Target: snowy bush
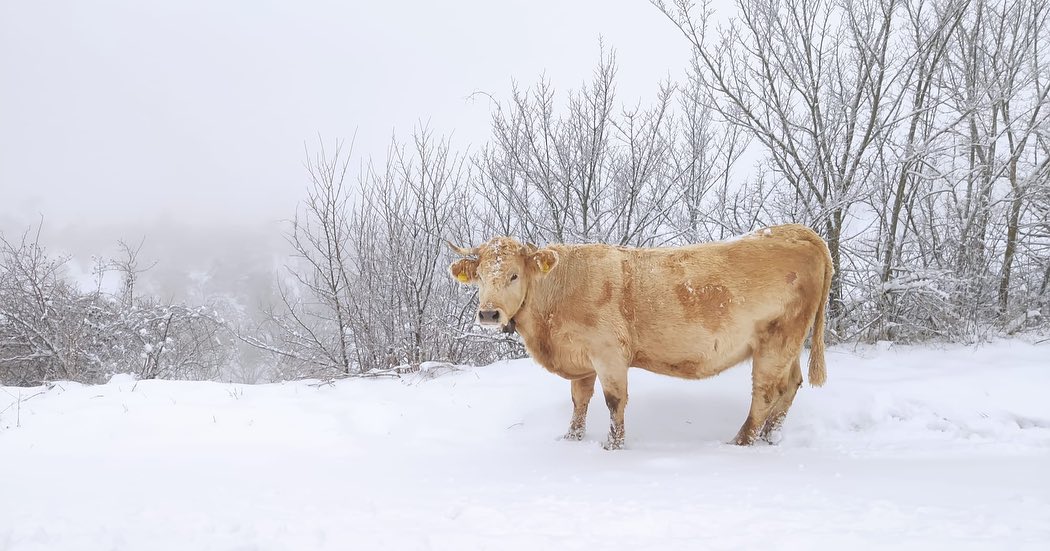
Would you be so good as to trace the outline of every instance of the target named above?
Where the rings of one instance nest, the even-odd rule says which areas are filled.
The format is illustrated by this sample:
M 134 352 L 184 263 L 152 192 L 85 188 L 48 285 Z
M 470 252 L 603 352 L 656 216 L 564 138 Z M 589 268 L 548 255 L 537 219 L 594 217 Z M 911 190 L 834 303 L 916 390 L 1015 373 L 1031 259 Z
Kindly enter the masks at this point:
M 139 272 L 134 256 L 138 252 L 126 247 L 127 258 L 113 263 L 98 263 L 97 276 L 101 278 L 105 270 L 117 268 L 123 276 L 122 290 L 118 295 L 109 294 L 98 288 L 86 291 L 78 288 L 64 274 L 65 258 L 51 256 L 28 231 L 16 242 L 0 236 L 0 384 L 31 385 L 54 380 L 71 380 L 90 383 L 104 382 L 114 373 L 131 373 L 141 378 L 213 379 L 229 361 L 234 351 L 232 339 L 210 309 L 174 304 L 162 304 L 151 298 L 135 296 L 134 280 Z

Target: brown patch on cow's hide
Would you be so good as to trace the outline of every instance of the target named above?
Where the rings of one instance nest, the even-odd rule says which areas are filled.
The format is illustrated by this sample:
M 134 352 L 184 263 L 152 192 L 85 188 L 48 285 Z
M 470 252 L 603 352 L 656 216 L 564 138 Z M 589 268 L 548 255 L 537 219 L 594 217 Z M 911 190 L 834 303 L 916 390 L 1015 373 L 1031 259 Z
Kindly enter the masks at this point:
M 533 322 L 529 324 L 528 330 L 530 337 L 529 341 L 535 343 L 535 348 L 530 347 L 528 351 L 538 363 L 550 371 L 555 372 L 553 344 L 551 337 L 550 325 L 544 318 Z
M 798 276 L 796 272 L 792 271 L 793 272 L 789 272 L 785 277 L 785 280 L 787 284 L 791 285 L 792 284 L 796 281 Z
M 595 327 L 598 325 L 596 313 L 593 309 L 585 308 L 566 312 L 565 318 L 573 323 L 589 327 Z
M 616 412 L 619 406 L 620 402 L 620 398 L 617 396 L 609 392 L 603 392 L 608 409 L 612 412 Z
M 602 287 L 602 292 L 597 301 L 597 306 L 602 306 L 610 302 L 612 298 L 613 294 L 613 286 L 611 281 L 606 280 Z
M 758 328 L 756 332 L 758 333 L 760 337 L 765 333 L 768 334 L 776 334 L 780 332 L 781 328 L 781 323 L 779 319 L 775 319 L 766 323 L 764 327 Z
M 675 293 L 685 312 L 687 319 L 698 321 L 707 328 L 713 331 L 719 330 L 727 321 L 733 298 L 732 294 L 725 286 L 716 284 L 707 284 L 696 288 L 691 280 L 675 286 Z

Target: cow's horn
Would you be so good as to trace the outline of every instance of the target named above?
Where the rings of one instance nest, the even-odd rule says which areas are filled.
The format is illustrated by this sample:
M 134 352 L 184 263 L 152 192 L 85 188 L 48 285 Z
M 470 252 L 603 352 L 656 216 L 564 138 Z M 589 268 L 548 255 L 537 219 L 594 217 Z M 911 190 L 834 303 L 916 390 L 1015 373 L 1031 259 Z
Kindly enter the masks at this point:
M 466 257 L 476 256 L 477 252 L 477 248 L 472 248 L 468 249 L 460 247 L 454 244 L 450 241 L 446 240 L 446 242 L 449 246 L 451 250 L 461 256 Z

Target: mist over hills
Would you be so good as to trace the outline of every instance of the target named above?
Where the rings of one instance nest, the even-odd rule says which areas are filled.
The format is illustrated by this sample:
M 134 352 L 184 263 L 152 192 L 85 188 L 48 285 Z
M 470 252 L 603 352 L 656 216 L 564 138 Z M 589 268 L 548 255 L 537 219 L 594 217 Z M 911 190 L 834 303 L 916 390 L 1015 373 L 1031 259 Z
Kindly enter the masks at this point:
M 59 225 L 44 219 L 40 235 L 41 244 L 51 253 L 69 257 L 67 271 L 82 289 L 92 289 L 96 283 L 96 277 L 92 272 L 96 257 L 114 260 L 122 254 L 117 243 L 122 240 L 132 246 L 142 245 L 139 257 L 141 267 L 148 268 L 140 277 L 141 290 L 164 301 L 203 304 L 211 297 L 226 296 L 249 308 L 266 306 L 272 302 L 275 278 L 288 259 L 288 249 L 282 233 L 288 224 L 279 220 L 262 223 L 229 223 L 191 224 L 165 217 L 147 223 L 93 224 Z M 0 222 L 0 230 L 9 240 L 30 229 L 9 218 Z M 119 285 L 119 276 L 111 271 L 104 279 L 104 288 L 113 292 Z

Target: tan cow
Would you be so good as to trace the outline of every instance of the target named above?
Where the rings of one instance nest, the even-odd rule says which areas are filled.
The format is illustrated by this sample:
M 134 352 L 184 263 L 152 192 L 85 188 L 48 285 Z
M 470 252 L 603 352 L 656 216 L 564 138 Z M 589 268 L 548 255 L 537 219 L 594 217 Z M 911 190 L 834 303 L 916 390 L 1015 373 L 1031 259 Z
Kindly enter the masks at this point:
M 633 366 L 657 373 L 689 379 L 708 378 L 751 357 L 753 384 L 750 412 L 733 442 L 749 446 L 757 437 L 766 438 L 779 427 L 802 381 L 800 356 L 807 333 L 814 327 L 808 370 L 810 383 L 817 387 L 825 382 L 824 341 L 825 306 L 833 273 L 831 257 L 825 242 L 808 227 L 793 224 L 765 228 L 735 240 L 670 248 L 625 248 L 598 244 L 554 245 L 541 249 L 501 236 L 470 250 L 450 245 L 462 258 L 451 265 L 450 272 L 459 282 L 479 286 L 479 324 L 519 332 L 531 357 L 548 370 L 570 380 L 574 409 L 566 439 L 580 440 L 584 434 L 586 414 L 597 377 L 612 418 L 606 449 L 623 447 L 628 368 Z

